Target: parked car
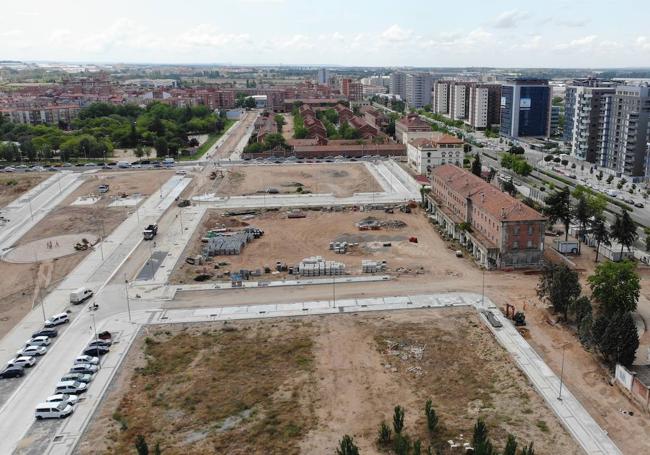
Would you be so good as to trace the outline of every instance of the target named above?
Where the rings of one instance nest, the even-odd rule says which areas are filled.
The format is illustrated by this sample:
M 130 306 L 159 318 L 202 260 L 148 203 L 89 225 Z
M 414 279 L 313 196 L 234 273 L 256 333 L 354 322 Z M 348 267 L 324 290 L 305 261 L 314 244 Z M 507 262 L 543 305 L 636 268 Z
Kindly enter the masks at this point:
M 74 364 L 84 364 L 97 365 L 99 362 L 99 358 L 86 355 L 81 355 L 74 359 Z
M 44 328 L 32 334 L 33 338 L 41 336 L 45 336 L 50 338 L 54 338 L 58 336 L 58 332 L 56 329 L 50 328 Z
M 17 366 L 8 366 L 0 372 L 0 379 L 4 379 L 22 377 L 24 374 L 24 368 L 20 366 L 16 365 Z
M 73 405 L 77 404 L 79 399 L 77 395 L 69 394 L 56 394 L 49 397 L 44 401 L 47 403 L 59 403 L 63 402 L 68 404 Z
M 85 167 L 93 167 L 97 166 L 97 164 L 92 162 L 89 162 L 84 164 Z
M 25 344 L 25 346 L 48 346 L 50 345 L 50 341 L 49 337 L 45 336 L 39 336 L 29 339 Z
M 634 205 L 635 207 L 640 208 L 644 208 L 644 204 L 640 202 L 636 202 Z
M 108 184 L 102 184 L 98 186 L 98 192 L 101 193 L 106 193 L 109 191 L 110 187 Z
M 82 303 L 93 296 L 93 290 L 83 287 L 81 287 L 71 292 L 69 298 L 70 303 L 74 305 Z M 103 186 L 107 187 L 105 192 L 108 191 L 108 185 L 101 185 L 100 188 L 101 193 L 101 187 Z
M 68 371 L 71 373 L 76 373 L 93 374 L 97 372 L 98 368 L 96 365 L 86 364 L 76 364 L 72 366 L 72 368 Z
M 17 351 L 16 355 L 21 356 L 41 356 L 46 354 L 47 350 L 45 346 L 30 345 Z
M 13 359 L 12 359 L 6 364 L 9 366 L 19 366 L 24 368 L 28 368 L 33 366 L 36 362 L 35 358 L 30 356 L 18 356 Z
M 99 346 L 99 347 L 103 347 L 108 349 L 112 344 L 112 342 L 109 338 L 108 340 L 102 339 L 92 340 L 88 345 L 87 348 L 91 348 Z
M 73 381 L 87 383 L 91 382 L 93 378 L 93 374 L 83 373 L 68 373 L 62 377 L 60 381 Z
M 176 170 L 175 174 L 180 175 L 186 175 L 187 173 L 187 171 L 183 169 L 180 169 Z
M 61 381 L 56 385 L 55 392 L 57 394 L 61 393 L 68 394 L 73 394 L 77 395 L 83 393 L 87 391 L 87 384 L 82 382 L 76 381 Z
M 95 345 L 97 346 L 88 347 L 83 351 L 83 355 L 86 355 L 95 357 L 99 357 L 104 355 L 108 353 L 109 351 L 108 347 L 103 346 Z
M 47 328 L 49 328 L 64 324 L 69 322 L 69 317 L 67 313 L 61 313 L 51 317 L 45 321 L 44 326 Z
M 16 169 L 12 167 L 9 166 L 3 169 L 3 171 L 7 173 L 12 173 L 16 171 Z
M 59 403 L 42 403 L 36 406 L 35 416 L 37 420 L 45 419 L 50 418 L 64 418 L 70 415 L 73 411 L 72 405 L 65 403 L 61 402 Z

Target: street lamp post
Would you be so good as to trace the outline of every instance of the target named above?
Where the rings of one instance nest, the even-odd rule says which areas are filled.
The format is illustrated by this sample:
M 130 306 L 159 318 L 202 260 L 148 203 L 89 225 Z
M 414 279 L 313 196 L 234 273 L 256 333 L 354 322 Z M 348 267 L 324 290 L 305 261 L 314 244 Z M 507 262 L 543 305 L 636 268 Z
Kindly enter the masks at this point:
M 564 364 L 565 358 L 565 345 L 563 345 L 562 356 L 561 370 L 560 383 L 558 398 L 559 401 L 562 401 L 562 397 L 563 379 Z
M 336 307 L 336 301 L 335 284 L 335 279 L 336 275 L 333 275 L 333 304 L 335 309 Z
M 125 273 L 124 275 L 125 291 L 127 307 L 129 323 L 130 322 L 131 322 L 130 300 L 129 298 L 128 291 L 128 281 Z

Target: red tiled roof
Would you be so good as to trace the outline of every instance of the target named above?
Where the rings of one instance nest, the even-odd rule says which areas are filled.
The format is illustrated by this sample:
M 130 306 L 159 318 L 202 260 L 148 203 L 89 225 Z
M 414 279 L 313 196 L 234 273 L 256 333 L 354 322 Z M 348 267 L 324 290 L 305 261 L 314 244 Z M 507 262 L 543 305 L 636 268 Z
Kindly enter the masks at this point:
M 434 148 L 441 144 L 452 144 L 456 145 L 463 144 L 464 141 L 454 136 L 438 132 L 432 132 L 432 138 L 416 138 L 409 140 L 409 143 L 417 147 L 430 147 Z
M 423 120 L 416 114 L 410 114 L 402 118 L 396 122 L 402 125 L 409 129 L 414 128 L 431 129 L 431 127 L 428 123 Z
M 506 193 L 499 190 L 485 181 L 466 170 L 453 165 L 445 164 L 434 169 L 431 175 L 441 178 L 449 189 L 466 198 L 470 198 L 474 206 L 482 209 L 491 215 L 497 220 L 506 221 L 523 221 L 546 220 L 541 214 Z

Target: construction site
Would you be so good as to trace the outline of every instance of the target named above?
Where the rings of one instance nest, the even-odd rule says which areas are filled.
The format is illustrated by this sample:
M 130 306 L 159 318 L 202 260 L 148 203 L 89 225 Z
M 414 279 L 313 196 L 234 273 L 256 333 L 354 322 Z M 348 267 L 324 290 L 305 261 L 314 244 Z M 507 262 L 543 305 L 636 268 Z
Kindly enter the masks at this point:
M 0 264 L 0 273 L 3 277 L 0 283 L 0 311 L 3 315 L 0 321 L 0 335 L 5 334 L 16 322 L 39 303 L 40 298 L 70 273 L 97 244 L 100 239 L 108 235 L 133 212 L 144 199 L 154 193 L 174 173 L 170 171 L 151 172 L 145 171 L 101 172 L 86 174 L 81 178 L 80 184 L 43 218 L 24 234 L 11 248 L 4 252 Z M 24 193 L 34 187 L 44 179 L 34 178 L 19 181 L 30 181 L 30 187 L 22 186 Z M 6 178 L 41 177 L 36 174 L 22 174 Z M 54 191 L 61 189 L 54 184 Z M 12 217 L 8 209 L 6 217 Z
M 227 280 L 233 272 L 249 271 L 257 280 L 271 280 L 284 279 L 290 276 L 303 277 L 358 275 L 373 273 L 384 273 L 397 277 L 425 277 L 444 273 L 438 262 L 444 258 L 458 262 L 464 260 L 455 257 L 454 252 L 447 249 L 418 208 L 407 205 L 397 205 L 393 208 L 361 211 L 357 208 L 297 210 L 254 210 L 240 215 L 214 210 L 207 211 L 183 253 L 184 261 L 179 261 L 171 277 L 171 283 L 190 283 L 197 280 Z
M 351 196 L 356 193 L 381 191 L 383 189 L 362 163 L 348 163 L 344 164 L 328 163 L 320 163 L 312 165 L 295 164 L 288 166 L 234 166 L 213 172 L 213 181 L 202 188 L 202 192 L 215 192 L 227 196 L 242 196 L 254 194 L 287 194 L 330 193 L 337 197 Z
M 79 446 L 80 454 L 118 454 L 130 451 L 135 434 L 146 434 L 149 445 L 160 444 L 166 453 L 227 453 L 231 454 L 270 453 L 333 453 L 342 434 L 353 434 L 362 453 L 381 453 L 376 441 L 380 422 L 390 422 L 394 405 L 406 408 L 405 427 L 410 437 L 447 451 L 451 444 L 469 441 L 476 418 L 484 417 L 498 449 L 502 449 L 507 433 L 515 434 L 520 442 L 534 441 L 536 454 L 579 454 L 583 453 L 483 324 L 475 311 L 468 309 L 444 309 L 242 321 L 189 325 L 185 324 L 152 326 L 135 341 L 122 368 Z M 441 423 L 440 433 L 433 439 L 428 435 L 423 410 L 426 399 L 431 399 Z

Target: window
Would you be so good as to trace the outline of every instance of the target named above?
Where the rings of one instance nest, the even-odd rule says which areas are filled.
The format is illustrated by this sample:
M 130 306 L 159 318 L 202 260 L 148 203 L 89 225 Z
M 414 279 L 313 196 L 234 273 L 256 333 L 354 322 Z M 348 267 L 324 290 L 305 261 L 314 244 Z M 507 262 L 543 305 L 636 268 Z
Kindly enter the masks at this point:
M 518 225 L 514 227 L 514 235 L 519 235 L 520 231 L 520 227 Z
M 528 240 L 527 243 L 527 248 L 529 249 L 533 248 L 532 241 L 533 240 Z
M 532 225 L 528 225 L 528 234 L 529 236 L 533 234 L 533 227 Z
M 519 243 L 518 241 L 514 241 L 513 244 L 512 248 L 515 250 L 517 250 L 519 247 Z

